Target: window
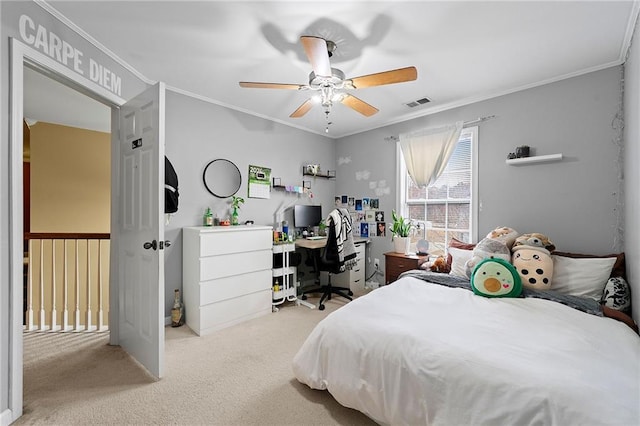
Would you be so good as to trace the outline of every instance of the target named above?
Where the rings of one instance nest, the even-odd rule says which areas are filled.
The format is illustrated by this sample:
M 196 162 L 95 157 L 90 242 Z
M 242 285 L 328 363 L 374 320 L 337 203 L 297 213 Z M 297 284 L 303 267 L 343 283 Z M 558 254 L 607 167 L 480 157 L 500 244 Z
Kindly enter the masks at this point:
M 399 183 L 399 210 L 402 215 L 421 224 L 421 230 L 413 237 L 414 241 L 424 238 L 429 241 L 429 254 L 436 255 L 444 254 L 451 238 L 467 242 L 475 240 L 475 230 L 477 223 L 477 160 L 478 133 L 477 126 L 463 129 L 455 149 L 444 171 L 435 183 L 425 188 L 418 188 L 409 177 L 398 143 Z

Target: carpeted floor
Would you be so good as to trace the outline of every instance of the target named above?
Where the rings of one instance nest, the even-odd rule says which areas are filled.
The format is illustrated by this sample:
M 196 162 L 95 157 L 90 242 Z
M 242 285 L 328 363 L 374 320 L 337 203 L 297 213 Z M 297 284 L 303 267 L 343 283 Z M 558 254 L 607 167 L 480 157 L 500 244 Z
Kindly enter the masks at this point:
M 309 333 L 318 321 L 345 303 L 339 296 L 328 302 L 324 311 L 288 303 L 275 313 L 228 328 L 207 336 L 199 337 L 185 326 L 165 329 L 165 377 L 157 382 L 120 348 L 108 345 L 108 333 L 49 333 L 29 332 L 24 334 L 24 415 L 14 424 L 154 424 L 277 425 L 368 425 L 376 424 L 360 412 L 339 405 L 328 392 L 312 390 L 295 380 L 291 368 L 291 360 Z

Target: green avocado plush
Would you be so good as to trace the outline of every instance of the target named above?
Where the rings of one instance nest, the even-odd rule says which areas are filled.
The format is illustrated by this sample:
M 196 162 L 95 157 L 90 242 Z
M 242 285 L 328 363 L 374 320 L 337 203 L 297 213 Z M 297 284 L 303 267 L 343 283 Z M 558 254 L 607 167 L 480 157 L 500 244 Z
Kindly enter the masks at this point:
M 487 258 L 478 263 L 473 270 L 471 277 L 471 286 L 475 294 L 486 297 L 508 297 L 515 298 L 520 296 L 522 289 L 521 277 L 515 268 L 508 262 L 503 259 L 497 258 Z

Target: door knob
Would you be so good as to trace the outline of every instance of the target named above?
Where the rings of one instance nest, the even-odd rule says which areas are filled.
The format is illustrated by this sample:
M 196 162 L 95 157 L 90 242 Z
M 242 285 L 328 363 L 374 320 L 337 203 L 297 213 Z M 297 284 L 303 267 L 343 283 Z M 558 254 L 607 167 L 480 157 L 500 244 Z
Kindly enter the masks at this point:
M 144 248 L 147 249 L 151 249 L 156 250 L 157 248 L 157 242 L 158 241 L 154 240 L 150 242 L 145 242 L 143 245 Z
M 171 241 L 169 240 L 165 240 L 164 242 L 164 246 L 167 247 L 169 247 L 171 245 Z

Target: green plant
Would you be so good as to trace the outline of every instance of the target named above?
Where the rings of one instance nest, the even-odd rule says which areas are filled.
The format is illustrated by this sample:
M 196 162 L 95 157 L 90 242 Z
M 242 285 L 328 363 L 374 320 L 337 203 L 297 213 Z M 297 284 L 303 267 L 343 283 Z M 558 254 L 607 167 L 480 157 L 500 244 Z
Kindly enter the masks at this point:
M 325 221 L 326 220 L 321 220 L 319 224 L 319 229 L 320 235 L 326 235 L 326 231 L 327 225 Z
M 394 210 L 392 210 L 392 220 L 393 222 L 391 227 L 391 231 L 393 236 L 402 237 L 408 237 L 413 226 L 410 220 L 406 218 L 404 218 Z
M 231 200 L 232 210 L 232 225 L 237 225 L 238 223 L 238 208 L 239 210 L 241 204 L 245 202 L 244 198 L 235 196 L 232 196 L 232 202 Z
M 241 204 L 242 204 L 245 202 L 244 198 L 240 197 L 234 195 L 233 197 L 232 195 L 232 202 L 231 202 L 233 210 L 239 209 Z

